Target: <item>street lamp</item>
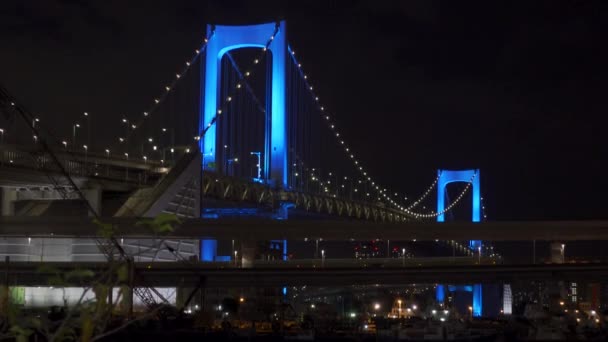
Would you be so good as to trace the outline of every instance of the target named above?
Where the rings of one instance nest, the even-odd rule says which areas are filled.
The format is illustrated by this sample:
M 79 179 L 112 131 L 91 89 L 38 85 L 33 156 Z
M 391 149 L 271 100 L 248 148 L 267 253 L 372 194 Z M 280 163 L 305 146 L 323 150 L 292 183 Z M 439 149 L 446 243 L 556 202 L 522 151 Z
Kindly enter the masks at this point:
M 481 246 L 478 246 L 478 264 L 481 264 Z
M 406 252 L 405 248 L 402 248 L 402 266 L 405 267 L 405 252 Z
M 76 148 L 76 129 L 80 127 L 81 126 L 77 123 L 73 124 L 73 139 L 72 144 L 73 148 Z
M 238 251 L 234 250 L 234 265 L 236 268 L 237 264 L 237 257 Z
M 261 179 L 261 152 L 250 152 L 250 155 L 254 155 L 257 156 L 257 162 L 256 166 L 257 170 L 257 178 L 258 180 Z
M 322 262 L 322 267 L 324 267 L 325 257 L 325 251 L 323 250 L 321 250 Z
M 87 145 L 83 145 L 83 148 L 85 152 L 85 173 L 86 171 L 87 162 L 88 152 L 88 147 Z
M 565 263 L 565 244 L 561 244 L 561 249 L 562 263 Z
M 0 128 L 0 144 L 3 144 L 4 137 L 3 139 L 4 133 L 4 129 L 2 128 Z
M 234 163 L 238 163 L 239 160 L 238 157 L 234 157 L 236 158 L 229 159 L 227 160 L 228 166 L 226 171 L 229 176 L 234 176 Z

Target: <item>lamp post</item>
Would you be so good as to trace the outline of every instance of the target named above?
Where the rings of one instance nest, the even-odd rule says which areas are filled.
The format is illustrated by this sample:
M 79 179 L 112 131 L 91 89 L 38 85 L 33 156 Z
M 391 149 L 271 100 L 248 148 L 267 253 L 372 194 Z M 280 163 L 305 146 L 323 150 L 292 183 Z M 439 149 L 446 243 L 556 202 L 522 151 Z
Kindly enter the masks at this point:
M 125 165 L 125 181 L 128 181 L 128 172 L 129 166 L 127 165 Z M 125 152 L 124 154 L 125 156 L 125 158 L 128 162 L 129 154 Z
M 237 161 L 239 161 L 238 157 L 227 159 L 228 167 L 226 171 L 227 171 L 227 175 L 230 176 L 234 176 L 234 164 L 239 162 Z
M 109 162 L 110 156 L 110 151 L 109 149 L 105 149 L 106 155 Z M 109 164 L 108 162 L 106 169 L 106 175 L 109 176 Z
M 404 247 L 402 250 L 402 266 L 405 267 L 405 253 L 406 251 Z
M 81 126 L 77 123 L 73 124 L 73 139 L 72 144 L 73 148 L 76 148 L 76 129 L 80 127 Z
M 565 263 L 565 244 L 561 244 L 561 249 L 562 263 Z
M 228 156 L 228 145 L 225 145 L 223 146 L 224 150 L 223 155 L 223 159 L 226 160 L 225 164 L 225 168 L 224 172 L 226 175 L 228 174 L 229 160 L 227 156 Z
M 85 155 L 85 161 L 84 165 L 85 167 L 85 171 L 86 173 L 87 165 L 88 149 L 88 145 L 83 145 L 83 147 Z
M 325 256 L 325 251 L 323 250 L 321 250 L 322 262 L 322 268 L 324 268 Z
M 253 151 L 255 152 L 250 152 L 250 155 L 254 155 L 257 156 L 257 162 L 256 166 L 257 170 L 257 178 L 258 180 L 261 179 L 261 152 L 257 152 Z
M 2 128 L 0 128 L 0 144 L 3 144 L 4 142 L 4 129 Z
M 234 265 L 236 268 L 238 264 L 237 263 L 237 257 L 238 251 L 234 250 Z

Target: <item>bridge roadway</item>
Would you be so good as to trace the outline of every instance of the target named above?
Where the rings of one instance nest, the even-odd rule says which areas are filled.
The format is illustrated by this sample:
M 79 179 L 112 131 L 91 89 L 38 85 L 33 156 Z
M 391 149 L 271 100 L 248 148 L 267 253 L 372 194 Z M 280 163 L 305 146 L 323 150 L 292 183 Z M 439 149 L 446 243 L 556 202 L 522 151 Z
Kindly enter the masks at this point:
M 318 220 L 296 219 L 280 220 L 245 218 L 240 219 L 186 219 L 167 237 L 186 239 L 210 238 L 223 239 L 255 240 L 284 239 L 292 240 L 317 239 L 342 241 L 349 240 L 362 241 L 376 239 L 388 239 L 396 241 L 417 240 L 423 241 L 442 240 L 527 241 L 534 240 L 547 241 L 594 240 L 608 240 L 608 221 L 538 221 L 486 222 L 480 223 L 462 222 L 446 223 L 424 222 L 386 223 L 351 220 Z M 0 237 L 67 237 L 82 238 L 98 236 L 99 227 L 85 217 L 8 217 L 0 217 Z M 132 238 L 152 238 L 151 234 L 142 227 L 136 225 L 138 218 L 103 218 L 102 222 L 114 224 L 117 237 Z
M 290 263 L 283 265 L 279 262 L 259 268 L 236 268 L 229 263 L 213 264 L 193 262 L 194 263 L 135 263 L 138 281 L 133 286 L 152 287 L 196 287 L 203 278 L 207 287 L 253 287 L 310 286 L 392 285 L 449 283 L 453 284 L 476 283 L 494 283 L 528 281 L 578 281 L 583 280 L 597 282 L 608 280 L 608 264 L 553 264 L 531 265 L 480 265 L 397 267 L 331 267 L 299 268 Z M 15 263 L 4 263 L 1 272 L 8 276 L 8 283 L 12 286 L 37 286 L 49 284 L 48 279 L 56 276 L 58 271 L 64 273 L 76 269 L 87 269 L 99 273 L 106 271 L 107 263 L 44 263 L 45 268 L 41 269 L 42 262 L 17 262 Z M 87 282 L 78 282 L 79 287 Z

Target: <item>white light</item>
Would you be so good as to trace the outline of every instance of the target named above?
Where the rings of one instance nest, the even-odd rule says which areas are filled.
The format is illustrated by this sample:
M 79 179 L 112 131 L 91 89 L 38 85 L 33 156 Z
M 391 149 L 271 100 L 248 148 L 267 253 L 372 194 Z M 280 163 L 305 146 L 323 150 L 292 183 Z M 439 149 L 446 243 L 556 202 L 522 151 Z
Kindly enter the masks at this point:
M 143 116 L 147 116 L 146 117 L 150 114 L 147 112 L 142 113 L 145 115 Z
M 158 104 L 160 102 L 159 99 L 154 99 L 155 103 Z
M 166 91 L 170 91 L 170 87 L 168 86 L 165 87 Z
M 176 74 L 176 78 L 179 78 L 177 79 L 181 78 L 181 75 L 180 74 Z
M 186 65 L 189 66 L 190 66 L 190 62 L 186 62 Z

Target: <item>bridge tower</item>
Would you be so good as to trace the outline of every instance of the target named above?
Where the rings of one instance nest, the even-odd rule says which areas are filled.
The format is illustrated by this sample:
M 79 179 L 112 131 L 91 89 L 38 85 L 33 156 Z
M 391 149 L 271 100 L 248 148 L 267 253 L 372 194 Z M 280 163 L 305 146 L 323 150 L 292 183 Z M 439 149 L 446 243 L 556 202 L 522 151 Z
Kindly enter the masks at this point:
M 269 91 L 266 95 L 266 117 L 264 137 L 264 150 L 262 164 L 263 173 L 262 177 L 269 185 L 279 188 L 288 188 L 287 143 L 287 114 L 286 97 L 287 93 L 286 74 L 287 61 L 289 61 L 286 25 L 284 21 L 253 25 L 237 26 L 207 25 L 207 36 L 209 40 L 206 47 L 206 55 L 204 61 L 201 90 L 201 111 L 199 123 L 199 131 L 205 129 L 207 124 L 216 116 L 219 106 L 222 102 L 220 97 L 222 67 L 221 58 L 231 50 L 246 48 L 265 48 L 268 41 L 272 39 L 271 44 L 267 47 L 271 54 L 272 62 L 271 70 L 267 74 L 270 82 Z M 203 170 L 215 170 L 216 166 L 217 149 L 216 125 L 211 125 L 200 143 L 200 148 L 203 155 Z M 217 255 L 217 240 L 203 239 L 201 243 L 201 261 L 213 261 Z M 286 240 L 283 247 L 286 248 Z
M 286 70 L 288 59 L 287 34 L 285 21 L 253 25 L 233 26 L 207 25 L 207 32 L 208 41 L 206 51 L 201 99 L 202 99 L 202 110 L 199 123 L 199 131 L 203 130 L 217 114 L 220 94 L 221 59 L 228 52 L 232 50 L 251 47 L 258 48 L 264 48 L 272 35 L 272 42 L 268 47 L 272 57 L 272 65 L 270 75 L 270 92 L 266 94 L 266 107 L 265 152 L 263 156 L 263 178 L 273 186 L 280 188 L 287 188 L 287 120 L 286 97 L 287 93 Z M 204 156 L 204 170 L 215 170 L 217 152 L 216 125 L 211 125 L 201 142 L 201 150 Z
M 481 214 L 481 202 L 480 179 L 480 174 L 479 169 L 472 169 L 468 170 L 438 170 L 438 180 L 437 187 L 438 191 L 437 200 L 437 213 L 441 213 L 437 217 L 437 222 L 445 222 L 445 214 L 441 212 L 445 210 L 446 188 L 448 184 L 456 182 L 462 182 L 471 183 L 472 187 L 472 222 L 480 222 Z M 476 317 L 482 316 L 482 284 L 474 284 L 471 289 L 473 296 L 472 314 Z M 436 300 L 443 302 L 445 295 L 445 289 L 444 285 L 438 285 L 436 291 Z M 470 240 L 469 247 L 473 250 L 480 250 L 482 244 L 480 240 Z

